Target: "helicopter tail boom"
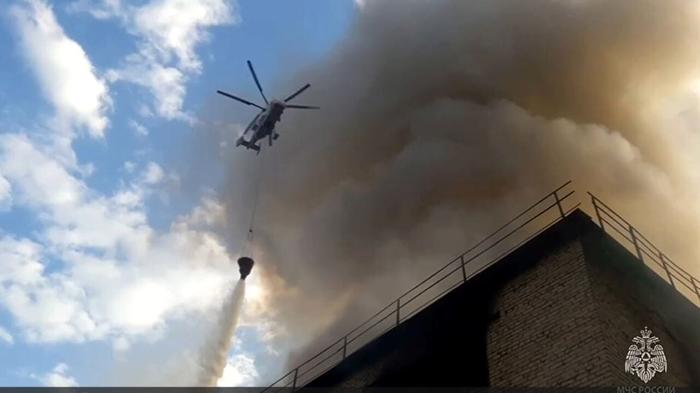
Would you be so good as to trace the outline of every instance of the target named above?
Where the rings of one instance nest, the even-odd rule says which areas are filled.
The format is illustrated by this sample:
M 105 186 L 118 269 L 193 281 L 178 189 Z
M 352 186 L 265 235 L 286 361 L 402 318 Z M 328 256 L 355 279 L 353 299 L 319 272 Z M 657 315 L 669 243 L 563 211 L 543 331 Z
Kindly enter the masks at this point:
M 241 138 L 237 141 L 236 146 L 244 145 L 247 149 L 251 149 L 259 152 L 261 147 L 253 143 L 246 141 L 242 138 Z

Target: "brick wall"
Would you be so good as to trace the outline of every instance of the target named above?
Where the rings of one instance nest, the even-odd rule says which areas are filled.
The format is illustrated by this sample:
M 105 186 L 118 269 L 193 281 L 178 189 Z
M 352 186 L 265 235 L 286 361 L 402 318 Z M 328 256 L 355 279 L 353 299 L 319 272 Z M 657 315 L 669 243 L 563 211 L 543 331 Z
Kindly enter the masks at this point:
M 688 366 L 693 362 L 683 354 L 690 351 L 697 345 L 689 340 L 679 340 L 675 332 L 679 326 L 670 318 L 662 314 L 686 301 L 673 288 L 649 269 L 640 261 L 604 236 L 588 236 L 583 238 L 584 250 L 588 250 L 586 257 L 586 266 L 593 295 L 597 305 L 596 318 L 601 321 L 603 328 L 603 338 L 605 345 L 605 367 L 613 370 L 613 383 L 620 385 L 642 385 L 643 383 L 637 376 L 624 372 L 625 358 L 633 337 L 640 335 L 640 331 L 646 326 L 652 331 L 652 335 L 659 338 L 667 360 L 668 372 L 658 373 L 646 385 L 657 385 L 681 387 L 692 386 L 692 377 Z M 681 312 L 685 323 L 693 324 L 692 315 Z M 599 247 L 617 248 L 616 252 L 595 252 Z M 648 295 L 642 297 L 640 291 Z M 696 308 L 695 313 L 696 319 L 698 313 Z
M 609 381 L 609 369 L 600 365 L 604 362 L 604 345 L 599 338 L 602 331 L 602 323 L 596 316 L 596 304 L 586 272 L 586 266 L 580 242 L 576 239 L 564 245 L 506 284 L 498 295 L 494 307 L 500 314 L 499 319 L 492 324 L 488 333 L 488 352 L 490 381 L 492 386 L 518 386 L 539 387 L 562 386 L 607 386 Z
M 667 330 L 663 321 L 658 314 L 625 297 L 616 286 L 620 282 L 594 266 L 589 266 L 591 274 L 595 279 L 591 280 L 594 297 L 597 305 L 596 317 L 603 324 L 603 336 L 606 351 L 603 353 L 605 357 L 604 367 L 613 370 L 613 381 L 621 385 L 640 385 L 644 383 L 637 377 L 624 372 L 624 363 L 629 346 L 633 344 L 632 338 L 640 335 L 640 331 L 646 326 L 651 330 L 653 335 L 659 338 L 664 350 L 668 365 L 668 371 L 664 373 L 657 373 L 647 385 L 657 385 L 681 387 L 686 387 L 690 385 L 690 376 L 681 353 L 679 344 Z
M 598 233 L 584 241 L 580 238 L 569 241 L 505 284 L 498 293 L 493 306 L 500 316 L 489 328 L 487 339 L 487 351 L 491 386 L 551 387 L 644 385 L 640 379 L 624 372 L 625 357 L 634 337 L 647 325 L 661 341 L 668 363 L 668 373 L 658 373 L 647 385 L 691 386 L 692 379 L 688 364 L 693 361 L 685 355 L 696 344 L 688 342 L 685 348 L 673 332 L 673 328 L 659 313 L 662 309 L 673 307 L 677 300 L 672 289 L 664 292 L 664 281 L 647 272 L 635 272 L 646 268 L 623 251 L 616 254 L 583 251 L 588 247 L 607 247 L 616 245 Z M 646 284 L 651 299 L 655 295 L 662 300 L 655 304 L 651 304 L 634 292 L 643 291 Z M 621 264 L 621 258 L 632 265 Z

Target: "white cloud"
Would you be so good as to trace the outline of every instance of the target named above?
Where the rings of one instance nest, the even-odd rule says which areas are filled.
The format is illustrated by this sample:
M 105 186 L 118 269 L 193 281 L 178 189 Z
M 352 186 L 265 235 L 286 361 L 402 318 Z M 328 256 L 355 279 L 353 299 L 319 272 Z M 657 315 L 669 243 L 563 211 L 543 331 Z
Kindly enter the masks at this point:
M 218 382 L 218 387 L 242 387 L 255 386 L 259 378 L 259 374 L 255 366 L 255 360 L 249 355 L 244 353 L 242 354 L 237 354 L 229 358 L 226 365 L 222 376 Z
M 110 198 L 93 196 L 87 186 L 73 175 L 47 152 L 43 151 L 25 136 L 13 134 L 6 134 L 0 137 L 0 170 L 11 183 L 16 192 L 17 203 L 22 203 L 39 212 L 40 219 L 45 223 L 45 235 L 53 246 L 94 247 L 118 247 L 124 243 L 141 244 L 149 235 L 144 212 L 119 203 L 127 191 L 123 191 Z
M 159 183 L 163 180 L 164 176 L 164 172 L 162 168 L 157 164 L 153 162 L 149 162 L 143 176 L 143 182 L 150 185 Z
M 113 342 L 113 348 L 115 352 L 123 352 L 127 351 L 130 347 L 131 345 L 128 339 L 122 336 L 123 337 L 117 337 Z
M 6 180 L 2 175 L 0 171 L 0 212 L 7 211 L 11 208 L 12 204 L 11 184 Z
M 134 170 L 136 166 L 135 162 L 127 161 L 124 164 L 124 169 L 125 169 L 127 173 L 132 173 Z
M 139 56 L 129 56 L 125 67 L 118 70 L 111 70 L 107 73 L 107 77 L 111 82 L 124 81 L 136 84 L 149 89 L 154 99 L 154 109 L 157 114 L 167 119 L 177 119 L 191 121 L 191 116 L 183 112 L 183 108 L 186 91 L 187 76 L 180 70 L 171 66 L 165 66 L 157 62 L 147 60 Z
M 35 240 L 23 239 L 8 236 L 0 237 L 0 260 L 4 261 L 0 274 L 0 305 L 5 307 L 30 341 L 82 341 L 145 334 L 160 328 L 171 318 L 206 309 L 216 303 L 235 268 L 219 239 L 210 229 L 216 223 L 221 207 L 214 201 L 209 200 L 193 210 L 192 214 L 180 217 L 165 231 L 157 232 L 148 224 L 144 200 L 145 188 L 163 179 L 163 169 L 155 163 L 149 163 L 141 177 L 110 196 L 100 195 L 72 174 L 43 147 L 26 136 L 15 134 L 0 135 L 0 171 L 11 184 L 16 196 L 16 203 L 33 210 L 42 224 Z M 60 269 L 49 271 L 44 267 L 51 263 L 59 263 Z
M 3 262 L 3 269 L 0 270 L 0 283 L 12 281 L 17 284 L 24 285 L 34 284 L 41 280 L 43 269 L 43 265 L 40 263 L 41 249 L 40 245 L 29 240 L 18 240 L 14 238 L 5 236 L 0 239 L 0 255 Z
M 46 3 L 40 0 L 26 0 L 19 5 L 13 6 L 10 11 L 19 33 L 22 51 L 35 74 L 44 95 L 54 107 L 56 112 L 56 121 L 60 128 L 65 128 L 69 134 L 73 126 L 85 127 L 93 137 L 102 137 L 109 122 L 105 114 L 111 104 L 107 86 L 103 80 L 96 76 L 94 68 L 87 55 L 79 44 L 66 35 L 62 28 L 58 23 L 52 10 Z
M 133 15 L 133 26 L 140 36 L 144 38 L 146 45 L 142 46 L 142 51 L 146 57 L 158 57 L 168 62 L 173 56 L 178 59 L 179 67 L 185 70 L 200 71 L 201 63 L 194 51 L 195 46 L 209 38 L 205 29 L 209 27 L 232 23 L 235 19 L 230 6 L 226 0 L 204 0 L 196 2 L 185 0 L 157 0 L 152 1 L 136 10 Z
M 12 335 L 4 328 L 0 325 L 0 341 L 2 341 L 6 343 L 11 345 L 14 343 L 14 339 Z
M 147 136 L 149 133 L 148 129 L 140 123 L 134 120 L 129 120 L 129 125 L 138 135 L 143 136 Z
M 14 184 L 15 192 L 23 198 L 22 202 L 33 206 L 42 205 L 49 205 L 57 208 L 64 205 L 75 203 L 85 191 L 84 186 L 69 174 L 60 162 L 48 158 L 48 154 L 36 148 L 26 136 L 15 134 L 5 134 L 0 137 L 0 173 Z
M 2 303 L 14 318 L 17 325 L 23 329 L 27 339 L 32 342 L 53 342 L 67 340 L 82 341 L 88 338 L 93 339 L 98 337 L 102 334 L 88 313 L 81 306 L 81 301 L 84 301 L 84 295 L 72 280 L 62 280 L 50 277 L 42 277 L 41 282 L 35 285 L 20 286 L 10 282 L 2 288 Z
M 100 3 L 74 2 L 70 10 L 88 12 L 98 19 L 115 18 L 120 20 L 129 33 L 138 37 L 137 51 L 127 56 L 123 67 L 111 70 L 107 75 L 110 81 L 124 81 L 136 84 L 148 89 L 153 96 L 155 113 L 165 118 L 192 121 L 192 117 L 182 110 L 186 93 L 186 83 L 191 76 L 201 72 L 202 64 L 196 50 L 198 45 L 209 40 L 208 28 L 236 23 L 238 19 L 231 1 L 225 0 L 203 0 L 199 1 L 177 0 L 152 0 L 140 6 L 130 6 L 114 0 L 104 0 Z
M 119 11 L 122 7 L 121 0 L 103 0 L 98 3 L 92 0 L 77 0 L 67 6 L 67 12 L 89 12 L 94 18 L 102 20 L 111 18 L 118 15 Z
M 69 367 L 64 363 L 58 363 L 51 372 L 49 372 L 42 376 L 32 376 L 41 382 L 44 386 L 51 387 L 75 387 L 79 386 L 76 380 L 71 376 L 67 374 Z

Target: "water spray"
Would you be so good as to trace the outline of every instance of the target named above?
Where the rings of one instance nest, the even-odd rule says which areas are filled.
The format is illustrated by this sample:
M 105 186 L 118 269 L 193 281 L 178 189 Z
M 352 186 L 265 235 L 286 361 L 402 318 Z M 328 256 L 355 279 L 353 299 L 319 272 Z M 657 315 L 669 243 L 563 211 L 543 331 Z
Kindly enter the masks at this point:
M 238 259 L 240 278 L 233 289 L 231 293 L 226 299 L 223 305 L 217 325 L 213 335 L 205 346 L 200 358 L 200 373 L 198 383 L 199 386 L 215 386 L 223 374 L 232 340 L 245 296 L 245 279 L 251 273 L 254 262 L 252 258 L 246 257 L 242 257 Z

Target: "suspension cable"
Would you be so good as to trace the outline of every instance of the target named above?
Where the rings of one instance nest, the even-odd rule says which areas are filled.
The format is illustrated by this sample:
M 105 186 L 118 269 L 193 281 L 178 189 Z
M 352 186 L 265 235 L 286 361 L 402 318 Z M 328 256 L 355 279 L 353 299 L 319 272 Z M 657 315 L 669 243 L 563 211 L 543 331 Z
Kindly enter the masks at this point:
M 256 213 L 259 200 L 260 188 L 264 175 L 264 165 L 265 153 L 264 148 L 258 161 L 259 164 L 257 172 L 255 175 L 256 179 L 254 191 L 253 202 L 246 240 L 242 248 L 242 255 L 246 256 L 245 255 L 249 247 L 252 243 L 254 238 L 254 229 Z

